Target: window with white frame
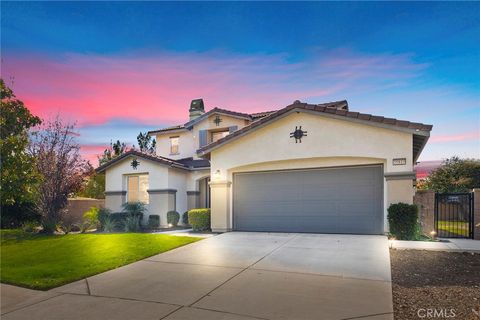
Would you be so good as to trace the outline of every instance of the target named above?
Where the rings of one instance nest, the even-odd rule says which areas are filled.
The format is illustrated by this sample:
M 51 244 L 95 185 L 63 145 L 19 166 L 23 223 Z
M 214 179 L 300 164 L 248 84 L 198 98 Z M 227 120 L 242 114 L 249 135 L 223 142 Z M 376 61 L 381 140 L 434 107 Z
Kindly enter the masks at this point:
M 148 193 L 147 191 L 149 186 L 148 174 L 143 174 L 141 175 L 131 175 L 127 176 L 127 202 L 140 202 L 148 204 L 149 200 Z
M 179 153 L 179 138 L 178 136 L 176 137 L 170 137 L 170 154 L 174 155 Z

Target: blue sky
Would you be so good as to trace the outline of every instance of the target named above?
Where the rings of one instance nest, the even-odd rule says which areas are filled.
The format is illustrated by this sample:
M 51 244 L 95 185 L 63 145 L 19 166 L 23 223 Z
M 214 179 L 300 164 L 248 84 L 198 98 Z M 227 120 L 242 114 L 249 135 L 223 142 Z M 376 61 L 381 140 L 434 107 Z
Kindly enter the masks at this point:
M 209 108 L 217 106 L 249 112 L 283 107 L 297 98 L 314 104 L 339 99 L 347 99 L 352 110 L 422 122 L 435 125 L 431 140 L 420 160 L 440 159 L 454 155 L 479 157 L 480 95 L 480 4 L 473 2 L 436 3 L 432 2 L 409 3 L 310 2 L 304 3 L 274 2 L 214 2 L 173 3 L 153 2 L 2 2 L 2 78 L 15 77 L 13 89 L 34 111 L 45 118 L 59 112 L 64 118 L 78 121 L 81 142 L 91 151 L 100 149 L 112 139 L 120 138 L 133 144 L 140 128 L 148 129 L 186 122 L 188 104 L 191 99 L 203 97 Z

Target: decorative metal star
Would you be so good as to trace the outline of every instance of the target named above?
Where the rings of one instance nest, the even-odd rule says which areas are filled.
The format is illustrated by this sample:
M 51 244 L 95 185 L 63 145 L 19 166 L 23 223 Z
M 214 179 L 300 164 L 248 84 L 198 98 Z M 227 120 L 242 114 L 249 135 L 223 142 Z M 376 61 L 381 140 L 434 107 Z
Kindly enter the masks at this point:
M 296 126 L 294 132 L 290 133 L 290 137 L 293 138 L 295 138 L 295 143 L 301 143 L 302 141 L 301 142 L 302 137 L 307 136 L 307 131 L 303 131 L 301 126 L 299 127 Z
M 137 159 L 133 159 L 131 163 L 132 168 L 135 170 L 137 169 L 137 168 L 140 164 L 140 163 Z
M 222 119 L 217 115 L 213 122 L 217 125 L 215 126 L 219 126 L 219 125 L 222 121 Z

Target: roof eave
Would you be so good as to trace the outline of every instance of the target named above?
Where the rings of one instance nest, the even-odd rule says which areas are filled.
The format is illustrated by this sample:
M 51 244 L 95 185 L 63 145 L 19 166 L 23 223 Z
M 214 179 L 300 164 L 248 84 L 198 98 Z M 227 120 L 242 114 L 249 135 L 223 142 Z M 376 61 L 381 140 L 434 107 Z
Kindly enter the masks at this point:
M 157 163 L 164 166 L 180 169 L 189 171 L 189 168 L 180 164 L 174 163 L 176 162 L 169 163 L 170 160 L 156 159 L 152 156 L 150 157 L 137 151 L 129 151 L 113 159 L 99 167 L 95 169 L 95 172 L 102 173 L 112 166 L 125 159 L 131 156 L 133 157 L 137 157 Z
M 218 113 L 218 114 L 222 114 L 231 117 L 241 119 L 252 120 L 251 116 L 247 114 L 244 115 L 240 114 L 233 114 L 228 112 L 228 110 L 226 111 L 220 109 L 214 108 L 199 117 L 184 124 L 185 128 L 188 129 L 192 128 L 194 125 L 198 123 L 212 115 Z
M 243 136 L 259 129 L 267 125 L 271 122 L 285 117 L 295 112 L 304 112 L 336 119 L 347 121 L 355 122 L 378 127 L 424 136 L 429 137 L 430 135 L 429 131 L 425 131 L 417 129 L 376 122 L 354 118 L 347 117 L 326 112 L 320 112 L 313 110 L 299 107 L 295 107 L 295 105 L 290 105 L 285 108 L 286 112 L 278 116 L 273 117 L 274 113 L 262 119 L 266 119 L 268 120 L 261 124 L 234 137 L 227 139 L 228 137 L 223 138 L 225 141 L 204 150 L 198 149 L 196 154 L 200 157 L 204 157 L 212 151 L 239 138 Z M 269 120 L 267 119 L 272 116 L 273 119 Z M 283 108 L 278 111 L 284 110 Z M 430 128 L 431 131 L 431 125 Z

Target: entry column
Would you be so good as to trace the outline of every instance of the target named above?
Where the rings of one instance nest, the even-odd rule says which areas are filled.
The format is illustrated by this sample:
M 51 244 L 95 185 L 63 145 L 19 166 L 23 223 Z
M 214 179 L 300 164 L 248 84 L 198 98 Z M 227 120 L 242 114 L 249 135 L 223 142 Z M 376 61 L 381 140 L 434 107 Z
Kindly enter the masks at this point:
M 232 231 L 230 214 L 231 210 L 230 205 L 230 193 L 231 181 L 212 181 L 209 183 L 211 190 L 211 228 L 213 232 L 221 232 Z

